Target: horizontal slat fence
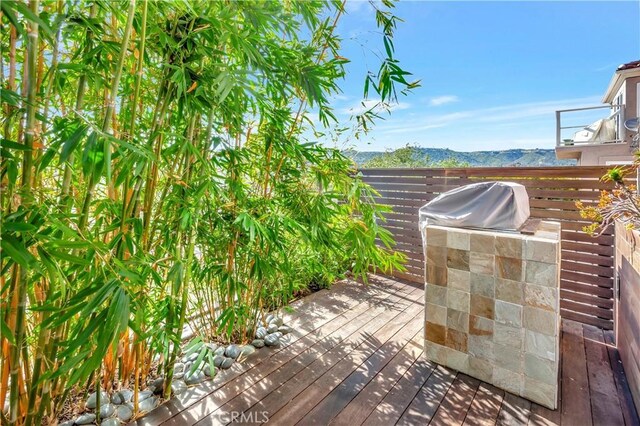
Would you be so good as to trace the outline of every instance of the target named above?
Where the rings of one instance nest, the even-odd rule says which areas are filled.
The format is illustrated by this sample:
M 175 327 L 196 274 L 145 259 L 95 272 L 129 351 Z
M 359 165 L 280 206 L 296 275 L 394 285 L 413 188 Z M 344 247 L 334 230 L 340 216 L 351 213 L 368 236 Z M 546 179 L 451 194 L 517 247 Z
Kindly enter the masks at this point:
M 424 283 L 424 263 L 421 238 L 418 228 L 418 209 L 441 193 L 463 185 L 485 181 L 509 181 L 519 183 L 526 187 L 530 198 L 531 217 L 560 222 L 562 226 L 561 279 L 561 315 L 566 318 L 608 329 L 613 329 L 614 284 L 613 280 L 614 232 L 612 227 L 599 237 L 594 238 L 584 233 L 581 228 L 587 224 L 580 216 L 574 202 L 580 200 L 586 204 L 597 202 L 601 189 L 612 189 L 612 184 L 601 182 L 600 178 L 606 173 L 608 167 L 589 167 L 493 168 L 415 169 L 361 169 L 363 179 L 377 190 L 380 195 L 376 200 L 393 208 L 393 212 L 387 214 L 385 227 L 393 234 L 397 243 L 396 249 L 406 254 L 408 259 L 405 273 L 397 272 L 396 276 L 417 282 Z

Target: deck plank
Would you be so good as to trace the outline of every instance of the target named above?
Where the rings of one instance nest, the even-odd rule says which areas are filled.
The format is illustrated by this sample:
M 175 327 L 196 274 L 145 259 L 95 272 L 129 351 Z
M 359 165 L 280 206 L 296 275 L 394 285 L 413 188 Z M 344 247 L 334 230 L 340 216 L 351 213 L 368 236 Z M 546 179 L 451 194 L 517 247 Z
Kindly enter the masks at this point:
M 510 393 L 506 393 L 501 405 L 499 414 L 496 423 L 499 426 L 509 426 L 526 425 L 529 421 L 531 414 L 531 402 Z
M 537 404 L 532 404 L 531 415 L 528 424 L 530 426 L 557 426 L 561 425 L 561 410 L 551 410 L 546 407 L 541 406 Z
M 582 326 L 576 322 L 567 320 L 563 320 L 562 359 L 562 399 L 561 422 L 568 425 L 575 425 L 588 426 L 592 425 L 591 406 L 583 332 Z
M 593 326 L 583 325 L 583 331 L 585 346 L 593 420 L 594 424 L 612 424 L 623 425 L 624 421 L 619 401 L 607 350 L 604 342 L 603 331 Z
M 472 402 L 463 424 L 467 426 L 491 426 L 495 424 L 500 411 L 501 405 L 506 392 L 489 384 L 481 383 Z
M 456 377 L 456 372 L 442 366 L 438 365 L 424 384 L 402 416 L 397 423 L 399 425 L 405 425 L 407 426 L 420 424 L 425 425 L 431 421 L 441 403 Z
M 437 364 L 427 360 L 422 352 L 418 357 L 405 373 L 385 396 L 382 401 L 374 407 L 373 411 L 363 423 L 367 425 L 384 425 L 395 424 L 421 388 L 431 375 Z
M 389 393 L 399 380 L 401 380 L 422 354 L 422 343 L 423 335 L 421 327 L 416 334 L 380 372 L 365 386 L 333 420 L 331 423 L 337 425 L 359 425 L 363 423 Z
M 609 330 L 604 332 L 604 339 L 607 346 L 607 350 L 616 386 L 616 392 L 620 403 L 625 425 L 630 426 L 640 426 L 640 419 L 625 375 L 624 370 L 620 356 L 617 350 L 613 347 L 614 343 L 614 332 Z
M 480 384 L 480 381 L 464 374 L 458 373 L 457 377 L 449 389 L 432 420 L 429 424 L 436 426 L 445 426 L 458 425 L 462 424 L 465 418 L 474 398 Z

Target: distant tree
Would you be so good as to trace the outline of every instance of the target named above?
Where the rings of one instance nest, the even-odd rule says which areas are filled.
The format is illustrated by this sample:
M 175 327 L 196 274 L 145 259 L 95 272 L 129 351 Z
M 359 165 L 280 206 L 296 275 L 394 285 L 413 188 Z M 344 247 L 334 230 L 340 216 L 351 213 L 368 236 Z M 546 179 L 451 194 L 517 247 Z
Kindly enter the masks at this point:
M 432 162 L 429 156 L 421 151 L 419 146 L 407 144 L 404 147 L 393 150 L 389 150 L 369 160 L 363 164 L 362 168 L 443 168 L 470 167 L 469 163 L 461 161 L 455 158 L 451 157 L 440 161 Z
M 471 167 L 471 164 L 465 161 L 462 161 L 453 157 L 450 157 L 433 163 L 428 167 L 441 168 L 462 168 Z
M 420 148 L 414 145 L 407 144 L 403 147 L 395 150 L 388 150 L 366 162 L 363 166 L 363 168 L 392 168 L 396 167 L 411 168 L 430 167 L 430 160 L 428 156 L 420 151 Z

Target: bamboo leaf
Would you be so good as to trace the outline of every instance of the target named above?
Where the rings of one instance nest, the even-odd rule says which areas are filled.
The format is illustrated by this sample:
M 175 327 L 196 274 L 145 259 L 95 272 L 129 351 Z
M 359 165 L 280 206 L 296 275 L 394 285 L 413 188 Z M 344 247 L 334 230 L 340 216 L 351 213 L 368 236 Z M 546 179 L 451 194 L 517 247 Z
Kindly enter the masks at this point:
M 27 148 L 24 144 L 22 144 L 2 138 L 1 140 L 0 138 L 0 146 L 4 149 L 11 149 L 15 150 L 24 151 L 28 150 L 28 146 Z
M 2 254 L 8 257 L 21 266 L 25 268 L 36 267 L 36 259 L 26 248 L 23 243 L 11 235 L 3 233 L 0 243 L 2 250 Z
M 3 13 L 7 18 L 11 24 L 15 27 L 18 33 L 24 37 L 26 37 L 26 32 L 23 25 L 19 22 L 14 12 L 18 2 L 14 1 L 0 1 L 0 7 Z
M 1 335 L 4 339 L 5 337 L 9 343 L 14 344 L 15 344 L 15 339 L 12 331 L 7 324 L 4 319 L 4 316 L 0 316 L 0 327 Z
M 4 1 L 1 3 L 14 3 L 14 8 L 24 16 L 27 20 L 37 24 L 39 29 L 40 29 L 44 32 L 47 39 L 51 40 L 54 38 L 54 34 L 47 24 L 37 15 L 32 11 L 29 8 L 26 4 L 20 1 L 10 2 Z
M 71 155 L 75 150 L 79 144 L 86 134 L 89 127 L 81 124 L 69 137 L 64 143 L 61 151 L 59 164 L 66 162 Z

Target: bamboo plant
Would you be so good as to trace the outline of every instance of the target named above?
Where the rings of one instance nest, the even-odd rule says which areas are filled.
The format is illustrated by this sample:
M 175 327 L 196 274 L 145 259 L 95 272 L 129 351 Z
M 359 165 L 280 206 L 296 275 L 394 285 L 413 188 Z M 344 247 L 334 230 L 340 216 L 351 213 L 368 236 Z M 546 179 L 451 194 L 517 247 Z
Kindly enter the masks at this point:
M 149 376 L 165 376 L 165 398 L 169 397 L 174 362 L 183 348 L 182 333 L 190 323 L 203 340 L 247 342 L 266 312 L 282 307 L 313 283 L 327 285 L 349 272 L 365 280 L 369 271 L 402 268 L 403 257 L 392 250 L 393 240 L 380 223 L 385 207 L 374 203 L 375 192 L 360 179 L 352 163 L 338 151 L 304 138 L 337 124 L 329 99 L 339 91 L 347 60 L 340 53 L 339 25 L 345 3 L 308 1 L 216 2 L 201 0 L 176 1 L 4 0 L 2 6 L 2 136 L 0 169 L 2 222 L 0 296 L 0 402 L 9 402 L 0 419 L 10 425 L 56 424 L 68 399 L 99 389 L 133 388 L 135 403 Z M 398 19 L 392 14 L 392 2 L 374 3 L 384 51 L 380 69 L 367 75 L 364 90 L 386 105 L 419 84 L 405 80 L 408 74 L 394 57 L 393 34 Z M 370 109 L 354 120 L 355 131 L 366 131 L 377 115 Z M 317 113 L 320 128 L 304 118 Z

